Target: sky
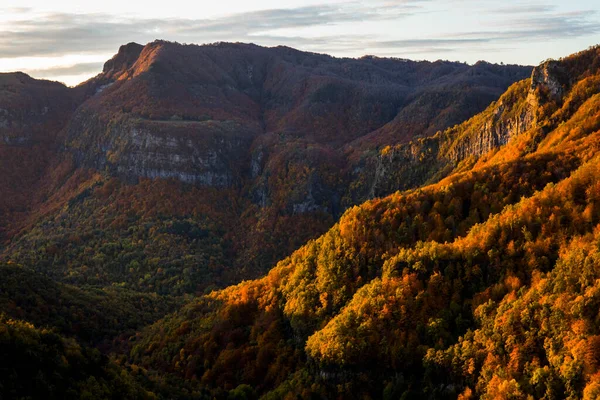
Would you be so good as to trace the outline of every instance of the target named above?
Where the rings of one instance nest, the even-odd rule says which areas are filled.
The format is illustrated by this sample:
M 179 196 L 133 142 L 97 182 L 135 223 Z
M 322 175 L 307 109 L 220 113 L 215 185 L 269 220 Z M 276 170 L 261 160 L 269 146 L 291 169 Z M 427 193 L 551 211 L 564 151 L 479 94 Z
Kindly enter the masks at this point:
M 129 0 L 74 1 L 70 0 L 0 0 L 0 72 L 23 71 L 34 77 L 60 81 L 73 86 L 99 73 L 104 62 L 117 52 L 120 45 L 131 42 L 143 44 L 159 39 L 198 44 L 218 42 L 249 42 L 266 46 L 284 45 L 307 51 L 325 53 L 340 57 L 357 57 L 371 55 L 433 61 L 439 59 L 474 63 L 480 60 L 499 63 L 535 65 L 548 58 L 559 58 L 600 43 L 600 0 L 278 0 L 237 1 L 233 0 L 171 0 L 164 2 Z

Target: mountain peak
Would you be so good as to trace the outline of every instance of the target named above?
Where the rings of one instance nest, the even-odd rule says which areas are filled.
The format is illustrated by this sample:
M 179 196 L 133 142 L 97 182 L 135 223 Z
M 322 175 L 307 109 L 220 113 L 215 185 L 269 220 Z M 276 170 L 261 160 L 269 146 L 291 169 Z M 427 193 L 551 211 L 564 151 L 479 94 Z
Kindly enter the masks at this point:
M 560 62 L 553 60 L 549 60 L 534 68 L 531 80 L 531 87 L 532 91 L 540 90 L 547 94 L 548 97 L 554 100 L 560 100 L 569 84 L 569 77 L 568 73 L 564 67 Z
M 133 66 L 133 65 L 137 60 L 145 46 L 132 42 L 125 45 L 120 46 L 118 53 L 105 63 L 103 69 L 103 73 L 115 77 Z

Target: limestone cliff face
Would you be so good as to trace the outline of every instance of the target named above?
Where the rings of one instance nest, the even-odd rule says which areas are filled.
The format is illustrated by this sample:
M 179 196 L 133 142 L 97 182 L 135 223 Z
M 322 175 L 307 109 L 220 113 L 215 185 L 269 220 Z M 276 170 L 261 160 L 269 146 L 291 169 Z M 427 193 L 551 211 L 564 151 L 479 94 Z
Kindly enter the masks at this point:
M 506 100 L 500 100 L 482 121 L 477 125 L 461 135 L 457 138 L 453 137 L 454 132 L 448 132 L 449 136 L 443 157 L 449 161 L 455 164 L 469 157 L 479 157 L 494 149 L 507 144 L 510 140 L 534 127 L 536 120 L 536 105 L 532 102 L 520 100 L 511 103 Z
M 530 101 L 538 101 L 538 106 L 541 95 L 546 95 L 549 99 L 560 102 L 570 84 L 570 79 L 566 70 L 563 65 L 559 62 L 551 60 L 544 63 L 534 69 L 532 74 L 531 81 L 530 95 L 531 95 Z
M 183 182 L 216 187 L 228 187 L 234 184 L 235 171 L 228 158 L 233 153 L 242 153 L 245 148 L 243 140 L 229 140 L 224 138 L 212 137 L 211 145 L 206 148 L 197 145 L 192 138 L 163 136 L 152 131 L 151 127 L 133 127 L 124 135 L 127 139 L 119 162 L 115 165 L 117 174 L 131 179 L 135 177 L 158 178 L 174 178 Z
M 251 143 L 252 133 L 245 128 L 233 122 L 203 121 L 150 121 L 123 117 L 115 121 L 106 121 L 95 115 L 87 113 L 81 113 L 72 120 L 68 129 L 69 135 L 69 148 L 75 155 L 76 161 L 80 164 L 107 171 L 128 181 L 133 182 L 140 178 L 172 178 L 188 183 L 216 187 L 229 187 L 238 182 L 245 160 L 245 155 Z
M 563 66 L 557 61 L 548 61 L 533 69 L 531 79 L 514 85 L 501 99 L 465 128 L 451 129 L 447 134 L 447 143 L 443 157 L 455 164 L 469 157 L 479 157 L 492 150 L 506 144 L 511 140 L 537 126 L 540 109 L 547 102 L 561 103 L 570 83 L 567 73 Z
M 353 174 L 353 182 L 348 195 L 354 201 L 387 195 L 394 191 L 415 187 L 440 179 L 453 169 L 457 164 L 466 159 L 480 157 L 494 149 L 505 145 L 515 138 L 537 127 L 539 110 L 548 102 L 561 103 L 569 87 L 569 78 L 564 68 L 559 62 L 549 61 L 533 69 L 532 78 L 514 84 L 501 98 L 482 113 L 461 124 L 426 139 L 414 140 L 408 143 L 388 147 L 377 153 L 366 157 L 355 168 Z

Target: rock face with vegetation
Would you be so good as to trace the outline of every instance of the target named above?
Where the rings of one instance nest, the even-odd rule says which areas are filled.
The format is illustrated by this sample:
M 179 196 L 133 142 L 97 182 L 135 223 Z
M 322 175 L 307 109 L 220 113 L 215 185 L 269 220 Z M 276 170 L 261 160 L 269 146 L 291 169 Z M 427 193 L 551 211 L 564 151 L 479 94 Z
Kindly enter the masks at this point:
M 371 198 L 385 195 L 394 191 L 416 187 L 429 182 L 435 182 L 463 164 L 469 165 L 470 160 L 474 160 L 504 145 L 525 133 L 535 129 L 539 139 L 551 128 L 547 123 L 543 124 L 538 123 L 538 116 L 544 107 L 553 107 L 563 102 L 565 93 L 571 88 L 567 72 L 559 62 L 549 61 L 533 69 L 531 79 L 524 80 L 514 85 L 496 101 L 481 113 L 464 123 L 439 132 L 432 136 L 385 147 L 378 152 L 358 161 L 354 176 L 355 198 Z M 364 181 L 368 185 L 360 185 Z

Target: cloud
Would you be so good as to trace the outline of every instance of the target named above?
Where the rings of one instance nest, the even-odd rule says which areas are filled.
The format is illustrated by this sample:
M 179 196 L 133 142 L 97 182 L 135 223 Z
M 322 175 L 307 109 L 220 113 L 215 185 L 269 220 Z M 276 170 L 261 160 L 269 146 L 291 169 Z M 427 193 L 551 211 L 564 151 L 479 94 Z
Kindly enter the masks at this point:
M 494 10 L 494 11 L 498 13 L 507 14 L 516 14 L 520 15 L 528 13 L 532 13 L 537 14 L 550 12 L 556 9 L 555 5 L 525 4 L 521 4 L 517 5 L 505 6 Z
M 215 19 L 191 19 L 125 18 L 108 14 L 35 13 L 28 9 L 19 15 L 24 16 L 0 27 L 0 57 L 5 58 L 40 56 L 58 56 L 70 53 L 84 53 L 113 52 L 121 44 L 132 41 L 144 43 L 157 39 L 177 40 L 181 42 L 204 43 L 216 41 L 246 41 L 267 45 L 286 44 L 292 46 L 310 46 L 312 50 L 329 49 L 342 51 L 375 47 L 406 49 L 460 49 L 475 45 L 520 40 L 543 40 L 564 37 L 577 37 L 600 32 L 600 23 L 595 12 L 584 11 L 568 13 L 557 13 L 554 6 L 528 3 L 487 10 L 488 14 L 494 13 L 505 14 L 508 18 L 497 18 L 490 23 L 490 30 L 455 33 L 441 37 L 372 41 L 368 34 L 350 33 L 344 36 L 320 36 L 314 37 L 279 35 L 276 31 L 373 21 L 398 20 L 426 12 L 433 0 L 373 1 L 369 5 L 356 1 L 334 4 L 324 4 L 288 9 L 273 9 L 231 15 Z
M 600 23 L 597 12 L 593 11 L 575 11 L 577 12 L 557 13 L 542 13 L 529 18 L 517 18 L 508 25 L 511 31 L 509 37 L 517 37 L 532 38 L 542 40 L 551 38 L 572 37 L 576 37 L 600 32 Z
M 33 76 L 42 76 L 46 78 L 52 78 L 68 76 L 74 76 L 85 75 L 95 73 L 102 69 L 103 63 L 101 62 L 92 62 L 88 63 L 81 63 L 69 66 L 61 66 L 38 69 L 24 69 L 24 72 Z
M 442 48 L 450 46 L 458 46 L 478 44 L 488 43 L 494 39 L 487 37 L 482 37 L 480 38 L 460 38 L 438 39 L 418 39 L 402 40 L 380 41 L 371 42 L 368 44 L 372 47 L 399 48 L 405 49 L 430 47 L 437 48 Z
M 84 53 L 113 50 L 123 43 L 133 41 L 144 43 L 160 38 L 185 42 L 242 41 L 261 40 L 270 44 L 276 39 L 269 33 L 280 29 L 303 28 L 366 21 L 396 19 L 411 15 L 422 1 L 414 0 L 391 3 L 377 3 L 369 7 L 356 2 L 351 2 L 335 5 L 326 4 L 289 9 L 275 9 L 236 14 L 216 19 L 189 19 L 177 18 L 171 19 L 123 18 L 108 14 L 93 14 L 45 13 L 15 20 L 6 26 L 0 28 L 0 57 L 47 56 L 54 56 L 72 52 Z
M 586 11 L 563 13 L 551 12 L 555 8 L 548 6 L 518 6 L 511 8 L 507 8 L 503 11 L 510 14 L 517 14 L 517 10 L 522 10 L 519 17 L 514 17 L 504 20 L 497 20 L 491 23 L 490 30 L 485 30 L 462 32 L 447 35 L 443 38 L 427 38 L 392 40 L 366 42 L 367 46 L 372 48 L 406 50 L 414 54 L 425 53 L 445 53 L 459 51 L 480 51 L 483 45 L 487 51 L 495 51 L 494 47 L 505 50 L 512 44 L 527 42 L 538 42 L 590 35 L 600 33 L 600 24 L 595 11 Z
M 555 13 L 546 11 L 509 19 L 505 21 L 497 21 L 490 24 L 491 30 L 458 33 L 453 36 L 457 39 L 470 40 L 484 40 L 494 43 L 528 41 L 543 41 L 586 36 L 600 33 L 600 22 L 596 11 L 584 11 L 561 13 Z
M 7 23 L 0 24 L 0 59 L 18 59 L 24 57 L 60 57 L 70 54 L 86 55 L 113 54 L 122 43 L 132 42 L 145 43 L 158 39 L 200 44 L 221 41 L 251 42 L 268 46 L 283 44 L 305 50 L 342 55 L 370 54 L 421 57 L 436 59 L 446 53 L 465 54 L 495 52 L 515 47 L 532 46 L 549 41 L 578 38 L 600 33 L 600 20 L 595 10 L 561 11 L 553 5 L 519 1 L 500 6 L 495 1 L 454 0 L 347 0 L 288 9 L 273 9 L 234 14 L 211 19 L 165 18 L 146 18 L 116 15 L 105 13 L 82 14 L 70 13 L 41 13 L 32 9 L 12 10 L 14 17 Z M 462 32 L 444 32 L 435 25 L 432 30 L 426 29 L 432 21 L 442 21 L 462 10 L 476 13 L 485 28 L 465 26 Z M 100 71 L 100 64 L 87 62 L 70 67 L 58 66 L 37 68 L 30 73 L 44 77 L 50 77 Z M 370 27 L 398 25 L 398 29 L 387 32 L 375 28 L 371 31 L 359 32 L 364 23 L 371 23 Z M 403 29 L 404 21 L 411 19 L 412 28 Z M 422 29 L 415 29 L 421 23 Z

